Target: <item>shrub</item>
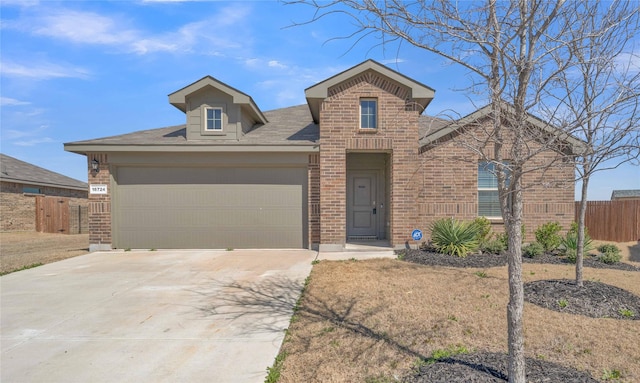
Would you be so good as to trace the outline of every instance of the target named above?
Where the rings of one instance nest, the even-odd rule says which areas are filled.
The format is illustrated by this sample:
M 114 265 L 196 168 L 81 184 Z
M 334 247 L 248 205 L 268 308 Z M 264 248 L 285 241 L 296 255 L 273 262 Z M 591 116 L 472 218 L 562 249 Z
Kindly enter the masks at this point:
M 562 237 L 558 234 L 562 229 L 561 225 L 556 221 L 546 223 L 539 227 L 535 231 L 535 235 L 536 239 L 543 247 L 546 252 L 552 251 L 558 248 L 561 243 Z
M 496 240 L 500 242 L 505 250 L 508 249 L 508 237 L 506 233 L 501 233 L 496 235 Z
M 620 249 L 614 244 L 602 244 L 596 249 L 601 253 L 607 253 L 611 252 L 616 253 L 620 253 Z
M 477 236 L 477 240 L 480 247 L 487 243 L 491 238 L 493 236 L 491 232 L 491 222 L 485 217 L 478 217 L 474 219 L 472 224 L 476 226 L 478 231 Z
M 433 244 L 438 251 L 447 254 L 454 255 L 460 257 L 466 257 L 468 253 L 475 251 L 478 247 L 477 235 L 478 229 L 473 223 L 468 223 L 455 220 L 452 218 L 445 218 L 434 222 L 431 229 L 432 233 L 432 240 Z
M 603 244 L 598 247 L 598 251 L 603 254 L 597 259 L 600 261 L 607 264 L 613 264 L 619 262 L 622 258 L 620 249 L 616 245 L 612 244 Z
M 540 243 L 536 242 L 532 242 L 522 248 L 522 252 L 523 256 L 530 258 L 533 258 L 541 255 L 544 253 L 544 249 L 542 245 Z
M 496 240 L 502 243 L 503 245 L 504 250 L 508 250 L 508 236 L 506 232 L 498 234 L 495 235 Z M 521 242 L 523 242 L 525 237 L 525 233 L 526 229 L 524 224 L 521 225 L 521 230 L 522 238 Z
M 506 250 L 506 244 L 502 241 L 498 239 L 494 239 L 487 242 L 483 245 L 481 246 L 481 250 L 484 252 L 491 254 L 500 254 L 504 251 Z
M 561 244 L 563 245 L 565 253 L 572 262 L 575 262 L 577 251 L 577 247 L 578 241 L 577 237 L 578 233 L 578 223 L 573 222 L 569 230 L 564 238 L 562 238 Z M 590 252 L 593 248 L 592 240 L 589 235 L 586 227 L 585 226 L 584 239 L 584 253 Z

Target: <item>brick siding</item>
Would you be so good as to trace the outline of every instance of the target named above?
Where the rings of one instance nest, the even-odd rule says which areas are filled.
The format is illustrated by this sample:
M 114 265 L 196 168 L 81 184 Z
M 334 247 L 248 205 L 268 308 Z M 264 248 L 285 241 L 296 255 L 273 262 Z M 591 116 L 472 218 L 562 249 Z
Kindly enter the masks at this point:
M 308 215 L 309 245 L 311 248 L 315 248 L 319 245 L 321 240 L 320 221 L 320 166 L 319 154 L 309 154 L 308 173 Z
M 418 185 L 414 180 L 415 165 L 418 161 L 418 112 L 407 106 L 409 91 L 406 87 L 382 76 L 373 71 L 366 71 L 351 79 L 329 89 L 328 96 L 323 102 L 320 113 L 320 208 L 321 244 L 334 245 L 343 245 L 346 240 L 346 155 L 348 151 L 391 153 L 391 188 L 388 192 L 392 207 L 388 217 L 391 227 L 389 239 L 392 245 L 401 245 L 410 239 L 411 230 L 418 217 L 414 204 L 417 197 Z M 359 104 L 361 98 L 377 98 L 378 110 L 378 127 L 374 130 L 359 130 L 360 109 Z
M 420 156 L 420 171 L 423 176 L 423 187 L 420 192 L 420 224 L 427 234 L 428 239 L 430 225 L 438 218 L 451 217 L 462 220 L 471 220 L 477 217 L 477 166 L 481 158 L 469 149 L 470 144 L 476 146 L 478 142 L 486 137 L 486 131 L 480 127 L 455 137 L 447 137 L 438 144 L 423 147 Z M 534 240 L 534 230 L 545 222 L 557 221 L 567 230 L 574 218 L 574 167 L 555 152 L 548 150 L 539 152 L 527 165 L 523 179 L 523 221 L 526 231 L 526 241 Z M 494 233 L 502 233 L 504 229 L 501 219 L 492 223 Z M 545 170 L 527 171 L 550 163 L 554 164 Z M 540 149 L 540 145 L 529 141 L 529 148 L 534 151 Z M 488 145 L 484 153 L 490 153 L 492 149 Z M 510 147 L 504 147 L 504 153 L 508 153 Z
M 102 184 L 107 185 L 108 194 L 89 194 L 89 241 L 90 247 L 101 246 L 110 247 L 112 242 L 111 219 L 111 196 L 112 190 L 110 180 L 110 169 L 108 159 L 108 155 L 104 153 L 87 153 L 88 184 Z M 96 173 L 92 171 L 91 165 L 92 159 L 97 159 L 99 162 L 100 171 Z
M 65 197 L 70 198 L 70 204 L 87 206 L 87 191 L 59 188 L 54 187 L 10 182 L 0 182 L 0 231 L 36 231 L 36 219 L 35 194 L 24 193 L 22 188 L 27 187 L 39 188 L 41 195 Z

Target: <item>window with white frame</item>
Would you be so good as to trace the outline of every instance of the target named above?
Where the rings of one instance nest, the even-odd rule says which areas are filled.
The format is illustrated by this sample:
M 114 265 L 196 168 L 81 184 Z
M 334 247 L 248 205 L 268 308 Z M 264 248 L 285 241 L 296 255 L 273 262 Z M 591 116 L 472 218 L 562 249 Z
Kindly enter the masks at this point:
M 366 99 L 360 99 L 360 129 L 377 129 L 377 100 L 368 98 Z
M 489 218 L 502 218 L 498 190 L 497 167 L 495 163 L 484 161 L 480 161 L 478 165 L 478 216 L 481 216 Z M 509 177 L 507 173 L 507 185 L 509 181 Z
M 205 131 L 223 131 L 223 123 L 222 118 L 223 114 L 222 112 L 222 108 L 218 108 L 207 107 L 205 110 Z

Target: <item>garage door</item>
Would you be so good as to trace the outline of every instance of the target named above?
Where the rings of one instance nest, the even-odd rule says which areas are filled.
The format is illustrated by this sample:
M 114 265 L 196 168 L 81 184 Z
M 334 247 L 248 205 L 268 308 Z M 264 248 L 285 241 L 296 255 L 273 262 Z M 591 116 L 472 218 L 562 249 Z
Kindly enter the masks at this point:
M 275 168 L 247 167 L 239 168 L 117 167 L 115 179 L 117 184 L 113 204 L 114 210 L 113 220 L 114 246 L 118 248 L 223 248 L 302 248 L 306 246 L 306 195 L 307 173 L 305 168 Z

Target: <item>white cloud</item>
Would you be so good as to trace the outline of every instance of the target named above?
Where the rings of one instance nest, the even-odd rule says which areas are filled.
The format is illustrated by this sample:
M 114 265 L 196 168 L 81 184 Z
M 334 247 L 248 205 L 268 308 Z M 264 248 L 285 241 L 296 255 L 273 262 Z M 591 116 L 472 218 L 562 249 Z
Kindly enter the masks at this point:
M 134 30 L 127 28 L 116 21 L 115 19 L 90 12 L 76 11 L 67 9 L 53 12 L 48 12 L 44 15 L 38 17 L 37 27 L 32 30 L 34 34 L 66 40 L 75 43 L 82 43 L 112 45 L 132 42 L 138 37 L 138 33 Z
M 269 67 L 281 69 L 286 69 L 287 67 L 287 66 L 276 60 L 269 60 L 267 64 Z
M 39 5 L 40 1 L 36 0 L 2 0 L 2 6 L 11 6 L 26 7 L 30 7 Z
M 20 146 L 34 146 L 45 143 L 49 143 L 56 142 L 55 140 L 49 137 L 42 137 L 40 138 L 35 138 L 24 140 L 17 141 L 13 142 L 13 145 Z
M 48 37 L 76 44 L 111 46 L 116 51 L 131 52 L 142 55 L 157 52 L 180 53 L 196 51 L 204 55 L 219 55 L 221 51 L 232 49 L 244 49 L 250 42 L 250 36 L 243 33 L 239 26 L 246 21 L 251 10 L 248 6 L 236 4 L 223 8 L 217 13 L 206 19 L 186 24 L 176 30 L 171 30 L 152 33 L 131 25 L 126 18 L 70 9 L 42 10 L 34 16 L 18 20 L 10 20 L 3 22 L 3 28 L 16 29 L 29 32 L 35 35 Z M 213 51 L 201 47 L 216 47 Z
M 619 55 L 615 60 L 615 64 L 617 69 L 621 72 L 625 72 L 627 71 L 632 74 L 640 72 L 640 53 L 633 52 L 631 53 L 624 53 Z
M 10 77 L 23 77 L 44 80 L 42 79 L 61 78 L 77 78 L 84 79 L 88 78 L 90 74 L 88 70 L 80 67 L 75 67 L 68 64 L 59 64 L 47 62 L 40 62 L 36 63 L 22 64 L 10 61 L 3 61 L 0 66 L 0 72 L 3 76 Z
M 48 130 L 49 126 L 47 125 L 41 125 L 40 127 L 30 130 L 20 130 L 10 129 L 2 132 L 3 139 L 9 140 L 12 145 L 19 146 L 34 146 L 39 144 L 57 142 L 57 141 L 50 137 L 43 134 Z
M 37 128 L 30 130 L 21 130 L 9 129 L 3 131 L 3 138 L 11 140 L 24 138 L 29 137 L 41 136 L 43 132 L 44 132 L 50 127 L 47 125 L 42 125 Z
M 18 100 L 13 98 L 5 97 L 0 97 L 0 106 L 15 106 L 30 105 L 30 102 Z
M 401 58 L 396 58 L 392 59 L 389 59 L 381 60 L 380 63 L 385 65 L 390 64 L 396 64 L 405 62 L 405 60 Z

